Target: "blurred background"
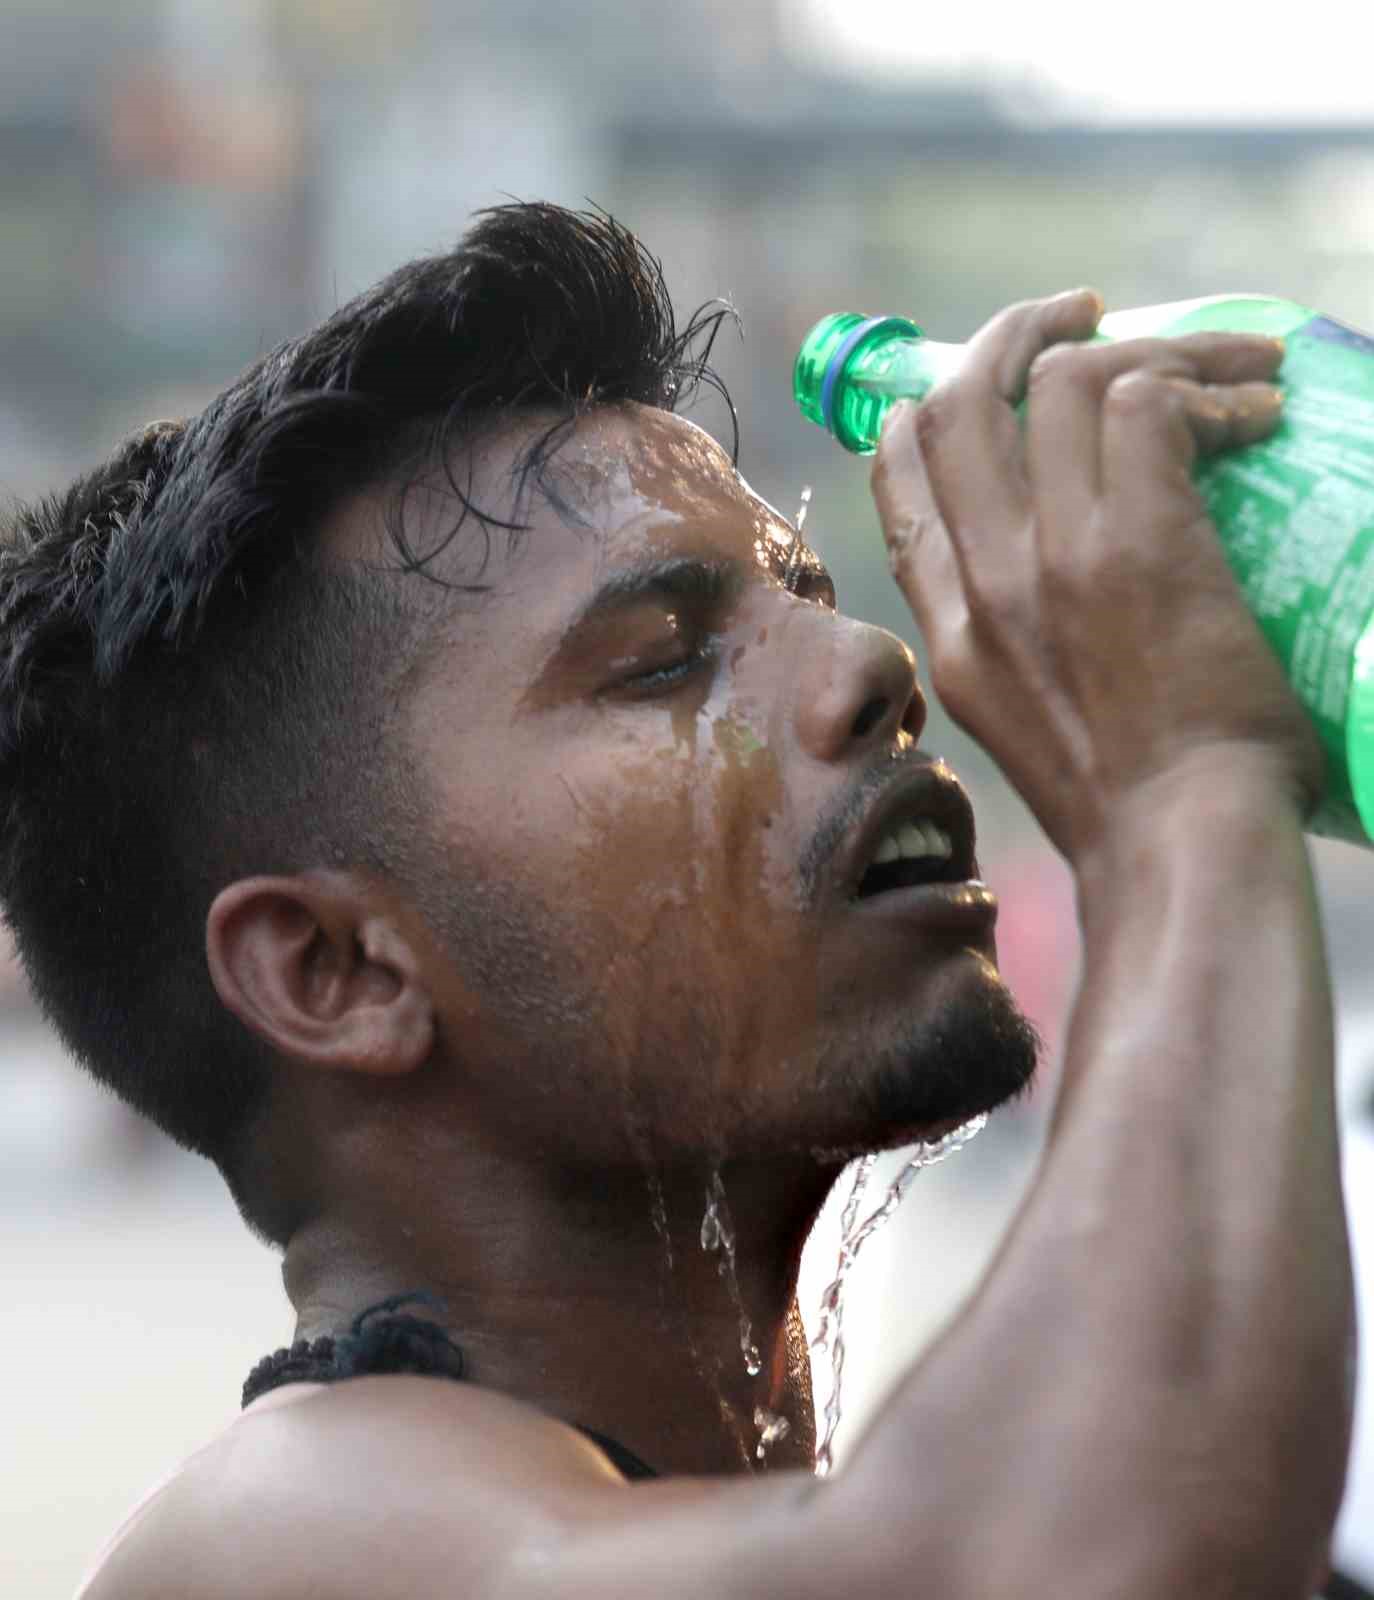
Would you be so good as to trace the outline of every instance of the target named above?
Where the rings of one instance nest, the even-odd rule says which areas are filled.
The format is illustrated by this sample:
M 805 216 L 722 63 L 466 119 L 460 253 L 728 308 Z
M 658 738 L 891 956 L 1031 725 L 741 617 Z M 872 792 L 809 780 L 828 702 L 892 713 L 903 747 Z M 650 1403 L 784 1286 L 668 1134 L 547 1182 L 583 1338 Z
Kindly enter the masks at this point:
M 810 323 L 832 308 L 907 313 L 937 338 L 962 339 L 1004 302 L 1089 282 L 1117 309 L 1224 291 L 1271 292 L 1374 328 L 1374 94 L 1343 3 L 1307 0 L 1300 43 L 1216 9 L 1158 0 L 1119 44 L 1088 5 L 914 8 L 887 0 L 120 0 L 0 0 L 0 497 L 54 489 L 146 420 L 195 411 L 258 353 L 307 327 L 403 259 L 451 244 L 475 209 L 510 196 L 604 205 L 660 255 L 681 309 L 724 294 L 740 308 L 746 337 L 723 334 L 716 356 L 741 412 L 744 476 L 789 516 L 814 485 L 808 532 L 837 572 L 843 605 L 910 637 L 913 629 L 886 576 L 863 467 L 802 420 L 790 401 L 790 360 Z M 19 1600 L 61 1600 L 140 1494 L 234 1415 L 247 1368 L 293 1333 L 274 1256 L 247 1237 L 215 1175 L 86 1083 L 42 1026 L 10 961 L 0 988 L 0 1229 L 8 1290 L 0 1400 L 0 1592 Z M 975 1281 L 1034 1167 L 1079 952 L 1068 876 L 995 771 L 936 714 L 927 741 L 966 774 L 980 810 L 985 874 L 1002 895 L 1004 966 L 1050 1046 L 1044 1086 L 953 1161 L 926 1174 L 851 1279 L 843 1441 Z M 1364 1278 L 1374 1277 L 1374 851 L 1315 844 L 1338 991 L 1348 1190 Z M 1339 1549 L 1347 1566 L 1374 1582 L 1374 1403 L 1367 1386 Z M 833 1205 L 807 1254 L 803 1306 L 811 1311 L 835 1258 Z M 704 403 L 697 420 L 724 434 L 724 408 Z

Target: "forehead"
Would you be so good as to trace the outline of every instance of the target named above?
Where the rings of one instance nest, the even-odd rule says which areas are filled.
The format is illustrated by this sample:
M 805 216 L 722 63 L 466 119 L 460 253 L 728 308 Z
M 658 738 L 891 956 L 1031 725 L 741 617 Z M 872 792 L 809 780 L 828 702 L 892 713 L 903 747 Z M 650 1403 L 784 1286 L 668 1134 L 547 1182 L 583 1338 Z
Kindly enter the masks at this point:
M 600 559 L 612 561 L 673 544 L 683 536 L 707 546 L 719 539 L 732 547 L 783 522 L 776 512 L 750 489 L 717 439 L 686 419 L 641 405 L 603 409 L 580 420 L 549 466 L 549 475 L 555 492 L 564 493 L 576 514 L 585 520 L 599 548 Z M 536 494 L 527 516 L 534 530 L 547 523 L 547 511 Z
M 400 511 L 407 543 L 414 552 L 438 551 L 433 573 L 452 583 L 482 585 L 481 613 L 501 610 L 504 601 L 574 606 L 611 568 L 684 554 L 708 559 L 759 560 L 792 544 L 792 526 L 743 480 L 725 449 L 706 431 L 684 418 L 643 405 L 627 404 L 589 412 L 561 437 L 537 475 L 524 471 L 530 453 L 555 419 L 532 416 L 481 441 L 452 473 L 473 505 L 499 522 L 460 516 L 461 508 L 441 475 L 408 491 Z M 375 498 L 361 517 L 350 517 L 355 537 L 364 521 L 372 526 L 350 552 L 389 558 Z M 500 521 L 518 525 L 514 532 L 501 528 Z
M 407 549 L 428 560 L 434 575 L 456 584 L 479 582 L 493 593 L 526 579 L 529 570 L 602 564 L 691 537 L 707 545 L 720 538 L 736 553 L 756 538 L 790 544 L 791 524 L 749 487 L 718 440 L 687 419 L 650 407 L 630 403 L 591 411 L 560 438 L 537 476 L 524 470 L 530 449 L 557 419 L 536 415 L 486 436 L 449 467 L 449 475 L 482 516 L 465 515 L 442 469 L 404 485 L 378 485 L 331 516 L 321 539 L 327 557 L 394 564 L 398 519 Z M 504 537 L 503 523 L 519 525 L 513 537 Z

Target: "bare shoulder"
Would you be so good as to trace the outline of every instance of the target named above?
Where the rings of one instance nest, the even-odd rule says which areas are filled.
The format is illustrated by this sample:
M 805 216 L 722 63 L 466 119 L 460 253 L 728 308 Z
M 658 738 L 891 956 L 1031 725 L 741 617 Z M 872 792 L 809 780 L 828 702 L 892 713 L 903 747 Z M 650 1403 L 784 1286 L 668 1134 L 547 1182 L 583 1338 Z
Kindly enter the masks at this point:
M 446 1380 L 391 1375 L 317 1389 L 293 1403 L 253 1408 L 186 1464 L 111 1549 L 79 1600 L 354 1600 L 412 1600 L 509 1592 L 508 1569 L 513 1555 L 545 1565 L 573 1527 L 611 1529 L 646 1487 L 663 1510 L 681 1509 L 719 1495 L 720 1487 L 688 1479 L 630 1489 L 594 1444 L 578 1432 L 500 1394 Z
M 362 1378 L 251 1408 L 167 1482 L 122 1531 L 77 1600 L 417 1600 L 512 1600 L 556 1594 L 563 1600 L 640 1591 L 667 1600 L 811 1592 L 798 1578 L 825 1579 L 825 1563 L 812 1547 L 814 1478 L 793 1471 L 744 1480 L 677 1477 L 630 1487 L 588 1437 L 515 1400 L 447 1378 Z

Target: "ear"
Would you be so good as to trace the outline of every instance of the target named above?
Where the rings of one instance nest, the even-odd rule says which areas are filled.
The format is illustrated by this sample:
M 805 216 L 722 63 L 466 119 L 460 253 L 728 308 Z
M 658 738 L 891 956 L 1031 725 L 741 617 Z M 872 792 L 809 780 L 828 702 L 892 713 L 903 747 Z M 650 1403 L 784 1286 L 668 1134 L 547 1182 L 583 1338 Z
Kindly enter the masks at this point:
M 375 893 L 346 873 L 313 873 L 290 877 L 257 877 L 239 881 L 219 892 L 207 916 L 206 951 L 212 981 L 223 1004 L 282 1056 L 318 1068 L 390 1075 L 413 1071 L 429 1057 L 435 1038 L 433 1002 L 424 977 L 421 943 L 404 932 L 402 922 L 377 906 Z

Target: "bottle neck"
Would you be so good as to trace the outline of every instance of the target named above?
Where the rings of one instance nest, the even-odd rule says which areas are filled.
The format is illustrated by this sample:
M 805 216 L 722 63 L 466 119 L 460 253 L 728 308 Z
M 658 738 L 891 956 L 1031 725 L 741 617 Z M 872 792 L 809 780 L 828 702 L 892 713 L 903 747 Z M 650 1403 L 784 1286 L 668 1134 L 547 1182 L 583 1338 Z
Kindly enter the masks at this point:
M 966 356 L 966 345 L 940 342 L 924 338 L 915 339 L 897 338 L 886 342 L 861 356 L 844 375 L 847 385 L 880 399 L 891 401 L 902 399 L 923 400 L 938 384 L 958 371 Z

